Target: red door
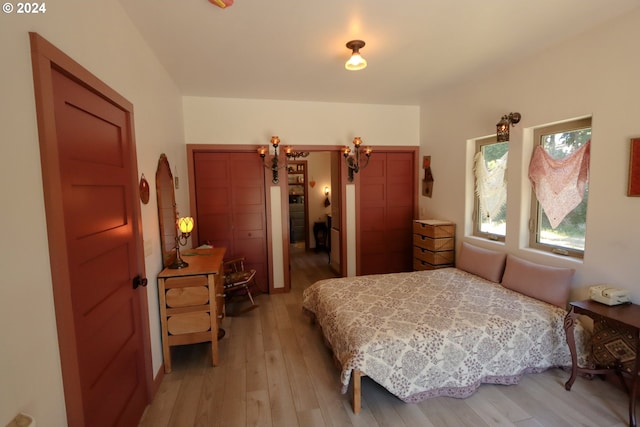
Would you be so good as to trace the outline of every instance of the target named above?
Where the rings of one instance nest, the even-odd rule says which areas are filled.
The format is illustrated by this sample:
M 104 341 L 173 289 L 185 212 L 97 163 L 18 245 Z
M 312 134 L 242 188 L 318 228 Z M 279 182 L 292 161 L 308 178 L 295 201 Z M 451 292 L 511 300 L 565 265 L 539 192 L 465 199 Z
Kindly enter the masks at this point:
M 360 224 L 359 275 L 408 271 L 412 270 L 412 224 L 415 208 L 415 169 L 413 153 L 376 152 L 371 157 L 368 166 L 359 173 L 359 218 Z
M 209 242 L 215 246 L 227 248 L 225 258 L 246 257 L 245 268 L 252 268 L 256 270 L 257 285 L 261 291 L 267 293 L 269 288 L 268 279 L 267 233 L 264 172 L 262 159 L 254 153 L 228 153 L 194 152 L 194 167 L 196 204 L 195 225 L 197 229 L 198 244 Z
M 73 332 L 75 340 L 75 351 L 83 417 L 82 424 L 88 426 L 136 426 L 148 401 L 145 376 L 144 338 L 142 332 L 142 314 L 140 298 L 147 298 L 143 292 L 133 289 L 132 280 L 139 273 L 133 202 L 137 199 L 132 183 L 135 167 L 132 163 L 129 118 L 129 114 L 57 70 L 52 68 L 54 106 L 64 225 L 67 251 L 69 287 L 73 316 Z

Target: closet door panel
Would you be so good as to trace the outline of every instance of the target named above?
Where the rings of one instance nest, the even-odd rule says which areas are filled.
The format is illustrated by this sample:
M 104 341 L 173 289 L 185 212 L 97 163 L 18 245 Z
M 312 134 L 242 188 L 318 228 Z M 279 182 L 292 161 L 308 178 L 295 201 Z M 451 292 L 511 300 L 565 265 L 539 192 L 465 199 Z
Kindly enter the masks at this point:
M 265 191 L 263 165 L 259 156 L 250 153 L 195 152 L 194 157 L 195 191 L 197 212 L 193 213 L 198 231 L 198 245 L 208 242 L 218 247 L 226 247 L 226 258 L 246 257 L 245 267 L 256 269 L 258 286 L 262 292 L 268 292 L 268 274 Z
M 360 239 L 359 250 L 359 274 L 378 274 L 412 270 L 412 223 L 413 219 L 416 187 L 414 165 L 414 154 L 405 152 L 383 152 L 376 150 L 372 156 L 368 166 L 360 171 L 359 184 Z

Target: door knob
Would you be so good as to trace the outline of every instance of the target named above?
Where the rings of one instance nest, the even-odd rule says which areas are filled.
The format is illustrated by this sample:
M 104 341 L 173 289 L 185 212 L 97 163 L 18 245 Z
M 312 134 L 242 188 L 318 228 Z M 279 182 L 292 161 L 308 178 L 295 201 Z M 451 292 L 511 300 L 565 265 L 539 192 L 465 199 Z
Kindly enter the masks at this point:
M 137 276 L 133 278 L 133 289 L 135 289 L 139 287 L 140 286 L 146 287 L 148 283 L 148 281 L 146 277 L 143 277 L 139 275 L 137 275 Z

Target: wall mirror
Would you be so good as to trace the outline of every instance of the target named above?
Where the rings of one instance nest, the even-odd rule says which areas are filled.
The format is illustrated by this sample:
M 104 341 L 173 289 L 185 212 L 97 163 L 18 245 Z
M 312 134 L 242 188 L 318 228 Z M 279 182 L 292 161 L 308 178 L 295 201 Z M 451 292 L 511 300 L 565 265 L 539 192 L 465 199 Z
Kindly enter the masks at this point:
M 172 263 L 175 256 L 175 248 L 177 232 L 176 227 L 176 221 L 177 217 L 173 178 L 169 164 L 166 156 L 163 152 L 159 159 L 156 174 L 156 186 L 158 214 L 160 233 L 161 250 L 163 262 L 163 266 L 166 267 Z

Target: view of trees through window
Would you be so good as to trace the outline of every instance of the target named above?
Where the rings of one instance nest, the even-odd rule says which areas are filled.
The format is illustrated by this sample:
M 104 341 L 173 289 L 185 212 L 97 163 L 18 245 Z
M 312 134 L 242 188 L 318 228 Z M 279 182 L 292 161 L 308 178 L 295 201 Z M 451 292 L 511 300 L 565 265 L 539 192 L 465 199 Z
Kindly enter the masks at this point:
M 535 200 L 535 230 L 535 243 L 532 236 L 532 245 L 537 244 L 546 246 L 552 250 L 560 248 L 562 254 L 564 249 L 570 255 L 581 255 L 585 250 L 586 217 L 588 198 L 588 180 L 587 182 L 583 198 L 581 203 L 569 213 L 555 229 L 551 226 L 549 219 L 539 203 Z M 537 132 L 540 143 L 546 152 L 553 158 L 557 160 L 563 159 L 576 151 L 591 139 L 590 119 L 566 125 L 567 129 L 558 131 L 557 127 Z M 580 124 L 587 127 L 576 128 Z
M 533 184 L 529 230 L 529 247 L 573 257 L 584 257 L 587 209 L 589 194 L 588 169 L 588 158 L 585 146 L 591 139 L 591 118 L 583 118 L 533 129 L 533 139 L 540 147 L 535 148 L 530 161 L 529 176 Z M 495 136 L 476 139 L 475 144 L 474 169 L 475 198 L 473 235 L 488 239 L 506 241 L 507 210 L 506 172 L 509 142 L 497 142 Z M 545 209 L 550 212 L 552 220 L 547 216 Z M 538 200 L 536 193 L 542 199 L 542 205 Z
M 495 143 L 495 138 L 490 138 L 489 141 L 479 141 L 478 149 L 481 154 L 484 161 L 484 173 L 479 175 L 476 171 L 476 180 L 481 179 L 485 180 L 485 194 L 476 194 L 476 234 L 496 240 L 504 240 L 506 233 L 506 187 L 503 186 L 506 182 L 506 164 L 508 148 L 508 142 Z M 484 205 L 489 205 L 492 212 L 488 212 Z M 479 198 L 485 198 L 484 204 Z M 476 182 L 476 189 L 480 183 Z M 503 190 L 504 194 L 497 194 Z M 481 167 L 477 163 L 476 168 Z

